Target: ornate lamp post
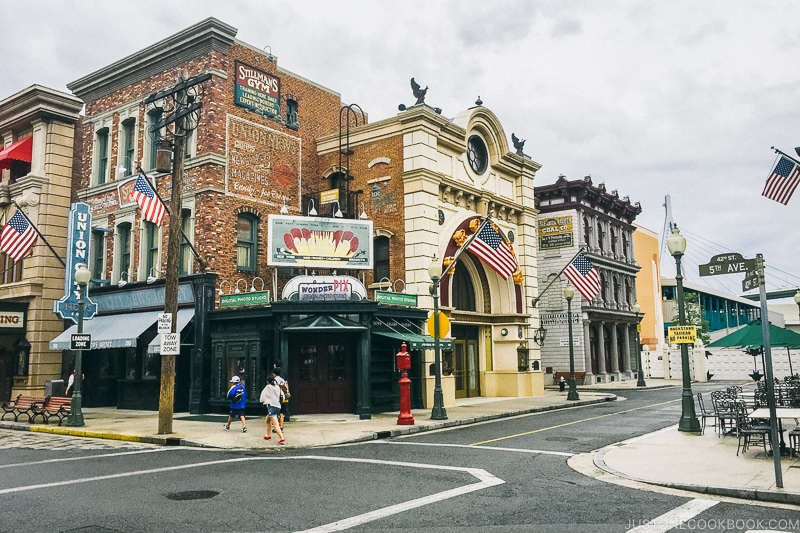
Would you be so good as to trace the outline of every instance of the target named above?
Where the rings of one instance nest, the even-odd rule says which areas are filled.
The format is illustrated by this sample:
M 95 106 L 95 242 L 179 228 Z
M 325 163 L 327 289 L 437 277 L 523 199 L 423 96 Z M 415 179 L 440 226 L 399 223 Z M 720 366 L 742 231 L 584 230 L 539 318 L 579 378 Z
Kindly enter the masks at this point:
M 74 370 L 74 380 L 70 414 L 68 415 L 66 425 L 76 427 L 81 427 L 85 425 L 82 410 L 82 350 L 76 350 Z M 85 307 L 85 300 L 86 288 L 91 278 L 91 272 L 84 263 L 78 263 L 76 267 L 74 278 L 79 287 L 77 334 L 83 334 L 83 323 Z
M 637 368 L 638 372 L 637 387 L 646 387 L 644 376 L 644 370 L 642 366 L 641 353 L 641 341 L 640 337 L 642 316 L 641 312 L 641 308 L 637 301 L 632 307 L 632 309 L 637 317 L 636 341 L 637 359 Z
M 690 432 L 701 432 L 701 427 L 695 411 L 694 400 L 691 385 L 691 379 L 689 366 L 688 347 L 684 342 L 680 344 L 682 367 L 682 380 L 683 384 L 682 401 L 682 412 L 678 427 L 679 431 Z M 667 240 L 667 247 L 671 255 L 675 258 L 676 266 L 676 279 L 679 320 L 679 325 L 686 326 L 685 302 L 682 279 L 681 258 L 686 248 L 686 240 L 675 225 L 672 230 L 672 234 Z
M 444 406 L 441 379 L 442 374 L 441 369 L 441 361 L 439 308 L 439 285 L 442 272 L 442 265 L 435 256 L 427 269 L 432 281 L 431 293 L 433 298 L 434 308 L 434 353 L 435 357 L 434 362 L 435 371 L 434 394 L 434 399 L 431 416 L 431 420 L 447 420 L 447 414 Z
M 569 355 L 570 371 L 568 382 L 568 391 L 567 400 L 570 401 L 579 400 L 575 377 L 574 353 L 573 338 L 573 333 L 571 315 L 571 302 L 574 295 L 574 290 L 569 284 L 564 289 L 563 294 L 567 301 L 568 309 L 567 317 L 568 329 Z

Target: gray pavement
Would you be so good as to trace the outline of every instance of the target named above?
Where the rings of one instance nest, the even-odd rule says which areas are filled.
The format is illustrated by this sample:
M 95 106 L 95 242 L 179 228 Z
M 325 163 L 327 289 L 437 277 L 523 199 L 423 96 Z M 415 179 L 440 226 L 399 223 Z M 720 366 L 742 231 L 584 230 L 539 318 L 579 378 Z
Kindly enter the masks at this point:
M 593 453 L 593 462 L 599 468 L 615 476 L 645 483 L 709 494 L 800 505 L 800 458 L 781 457 L 783 488 L 776 487 L 773 459 L 753 447 L 745 454 L 736 455 L 737 438 L 728 436 L 719 438 L 710 427 L 704 435 L 683 433 L 672 427 L 606 447 Z M 541 411 L 614 400 L 615 396 L 606 389 L 635 388 L 635 381 L 580 387 L 580 401 L 567 402 L 565 393 L 548 388 L 543 396 L 515 398 L 476 398 L 457 400 L 455 406 L 447 406 L 447 421 L 430 420 L 430 410 L 413 410 L 414 425 L 397 426 L 397 413 L 374 414 L 368 421 L 349 414 L 295 416 L 286 425 L 286 448 L 309 448 L 357 442 L 404 435 Z M 229 449 L 272 449 L 280 447 L 275 436 L 269 441 L 263 439 L 265 428 L 263 418 L 255 417 L 247 419 L 248 433 L 241 433 L 240 421 L 233 421 L 230 432 L 222 430 L 223 415 L 194 415 L 177 412 L 173 418 L 173 433 L 166 435 L 157 434 L 158 412 L 122 410 L 111 408 L 85 408 L 84 413 L 85 426 L 80 428 L 0 421 L 0 428 L 167 445 L 177 445 Z M 650 380 L 647 387 L 680 386 L 680 381 Z

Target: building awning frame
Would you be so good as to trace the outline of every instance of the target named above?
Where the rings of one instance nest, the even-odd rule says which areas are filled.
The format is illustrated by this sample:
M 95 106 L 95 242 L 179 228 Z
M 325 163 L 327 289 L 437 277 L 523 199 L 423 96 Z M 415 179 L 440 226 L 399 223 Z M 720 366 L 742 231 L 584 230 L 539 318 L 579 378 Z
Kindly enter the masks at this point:
M 379 331 L 373 331 L 373 334 L 396 340 L 402 342 L 406 342 L 407 346 L 409 350 L 431 349 L 435 349 L 435 340 L 432 336 L 428 336 L 411 333 L 407 333 Z M 453 350 L 453 343 L 452 339 L 439 338 L 440 350 Z
M 156 322 L 158 315 L 161 311 L 147 311 L 141 312 L 112 315 L 96 316 L 92 319 L 83 321 L 83 333 L 92 335 L 91 350 L 136 347 L 139 336 Z M 77 325 L 73 325 L 48 343 L 51 350 L 70 350 L 71 335 L 77 333 Z
M 32 142 L 33 138 L 30 136 L 24 139 L 14 142 L 0 152 L 0 169 L 11 169 L 12 161 L 16 160 L 30 163 L 32 158 Z

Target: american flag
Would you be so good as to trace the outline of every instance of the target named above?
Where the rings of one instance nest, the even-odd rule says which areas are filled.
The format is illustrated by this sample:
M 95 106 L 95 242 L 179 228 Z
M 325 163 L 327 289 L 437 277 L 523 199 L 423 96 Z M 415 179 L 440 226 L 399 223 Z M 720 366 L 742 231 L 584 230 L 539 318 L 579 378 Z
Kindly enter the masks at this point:
M 8 221 L 0 234 L 0 250 L 6 253 L 16 261 L 21 261 L 29 252 L 36 242 L 37 238 L 37 234 L 35 230 L 24 215 L 18 210 Z
M 768 178 L 765 187 L 761 195 L 773 200 L 786 205 L 800 182 L 800 167 L 787 157 L 781 156 L 780 160 Z
M 146 220 L 160 226 L 166 212 L 166 208 L 146 178 L 140 173 L 133 188 L 132 195 L 143 211 L 143 215 Z
M 590 302 L 595 298 L 600 288 L 600 280 L 599 271 L 581 251 L 567 267 L 564 272 L 565 276 L 585 299 Z
M 467 249 L 482 260 L 498 273 L 505 280 L 516 271 L 518 267 L 516 259 L 513 253 L 500 234 L 494 229 L 490 223 L 484 223 L 474 239 L 471 242 Z

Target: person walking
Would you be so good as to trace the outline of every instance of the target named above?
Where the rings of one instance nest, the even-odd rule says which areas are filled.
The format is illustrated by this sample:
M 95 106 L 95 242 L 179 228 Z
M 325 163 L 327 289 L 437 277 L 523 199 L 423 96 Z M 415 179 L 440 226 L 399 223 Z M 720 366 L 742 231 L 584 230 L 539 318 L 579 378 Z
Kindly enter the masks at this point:
M 229 382 L 233 384 L 226 395 L 230 403 L 230 410 L 227 422 L 223 427 L 224 431 L 229 431 L 232 420 L 238 417 L 241 421 L 242 427 L 242 434 L 247 432 L 245 415 L 246 401 L 246 390 L 243 384 L 241 384 L 239 376 L 233 376 Z
M 282 368 L 275 366 L 272 371 L 272 375 L 281 390 L 283 394 L 281 405 L 281 410 L 278 419 L 281 430 L 284 430 L 284 421 L 288 421 L 290 417 L 289 414 L 289 404 L 290 394 L 288 381 L 282 377 Z
M 264 436 L 264 440 L 271 440 L 270 428 L 273 427 L 279 438 L 279 444 L 285 444 L 284 436 L 278 420 L 281 407 L 281 401 L 283 397 L 283 393 L 274 377 L 270 376 L 264 388 L 261 393 L 260 398 L 261 403 L 267 406 L 268 413 L 265 419 L 266 428 L 266 432 Z

